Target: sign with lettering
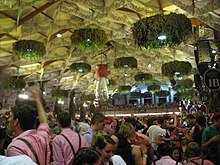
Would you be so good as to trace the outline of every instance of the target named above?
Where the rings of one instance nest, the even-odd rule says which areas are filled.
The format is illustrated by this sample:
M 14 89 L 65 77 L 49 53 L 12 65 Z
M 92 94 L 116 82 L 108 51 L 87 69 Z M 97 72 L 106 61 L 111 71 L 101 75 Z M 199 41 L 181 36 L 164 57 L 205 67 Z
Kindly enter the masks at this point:
M 200 97 L 201 101 L 206 102 L 207 102 L 209 97 L 208 92 L 204 91 L 203 90 L 200 94 Z
M 214 68 L 210 68 L 212 69 L 209 69 L 205 72 L 203 77 L 204 81 L 204 85 L 209 89 L 212 90 L 216 90 L 220 89 L 220 70 Z
M 210 56 L 211 52 L 210 41 L 208 40 L 199 40 L 197 41 L 198 55 L 199 59 L 198 57 L 198 63 L 206 62 L 210 62 L 211 60 Z
M 196 107 L 192 107 L 190 110 L 190 113 L 193 114 L 197 112 L 197 108 Z

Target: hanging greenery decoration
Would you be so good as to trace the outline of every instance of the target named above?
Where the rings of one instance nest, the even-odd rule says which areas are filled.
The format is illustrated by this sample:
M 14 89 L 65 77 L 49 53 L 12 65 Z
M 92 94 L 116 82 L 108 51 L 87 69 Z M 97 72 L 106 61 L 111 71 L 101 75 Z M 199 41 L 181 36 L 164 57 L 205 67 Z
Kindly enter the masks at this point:
M 131 88 L 131 86 L 119 86 L 118 91 L 119 93 L 123 93 L 130 92 Z
M 137 68 L 137 59 L 133 57 L 122 57 L 115 59 L 114 63 L 114 67 L 117 68 Z
M 144 94 L 140 92 L 131 92 L 130 94 L 130 98 L 143 98 L 144 96 Z
M 81 73 L 85 74 L 91 71 L 91 65 L 86 63 L 72 63 L 69 68 L 70 68 L 70 70 L 74 72 Z
M 178 92 L 178 94 L 181 100 L 182 99 L 189 99 L 193 98 L 195 91 L 196 90 L 192 88 L 190 89 L 185 89 L 184 92 Z
M 55 100 L 59 100 L 59 99 L 63 100 L 68 98 L 68 91 L 67 90 L 53 89 L 52 88 L 51 94 L 53 99 Z
M 156 91 L 155 95 L 159 97 L 166 97 L 170 95 L 170 92 L 165 90 L 160 90 L 162 91 Z
M 21 91 L 24 87 L 25 89 L 26 84 L 25 80 L 20 78 L 12 77 L 8 77 L 10 78 L 4 78 L 2 81 L 4 91 L 5 90 L 16 90 Z
M 148 111 L 146 109 L 143 109 L 139 110 L 139 113 L 146 113 Z
M 177 73 L 182 76 L 189 75 L 191 73 L 192 67 L 191 63 L 184 61 L 179 61 L 175 60 L 167 63 L 164 63 L 161 68 L 162 72 L 162 75 L 170 78 L 174 78 L 172 77 Z
M 147 92 L 144 93 L 144 97 L 147 98 L 151 98 L 152 97 L 152 93 L 147 91 Z
M 142 82 L 140 83 L 147 82 L 148 82 L 152 80 L 153 78 L 152 74 L 146 73 L 137 73 L 139 74 L 135 75 L 135 77 L 134 77 L 136 82 Z
M 177 91 L 179 93 L 184 93 L 190 89 L 192 88 L 193 84 L 193 80 L 189 79 L 184 79 L 186 80 L 177 80 L 177 85 L 172 87 L 174 88 L 173 89 Z
M 160 91 L 160 85 L 149 85 L 147 88 L 148 91 Z
M 187 89 L 192 88 L 193 84 L 193 80 L 189 79 L 184 79 L 182 80 L 177 80 L 177 87 L 180 86 L 178 87 L 183 87 Z M 175 86 L 174 85 L 174 87 L 175 87 Z
M 104 30 L 99 29 L 95 28 L 82 28 L 84 29 L 79 29 L 74 31 L 71 37 L 72 45 L 78 49 L 82 50 L 89 49 L 100 49 L 104 47 L 106 42 L 107 42 L 107 37 Z
M 87 95 L 83 95 L 82 98 L 83 101 L 94 101 L 95 99 L 95 95 L 94 94 L 91 94 Z
M 173 89 L 177 91 L 179 94 L 184 93 L 187 89 L 182 86 L 176 85 L 178 86 L 174 86 Z
M 13 50 L 17 57 L 23 59 L 36 59 L 44 56 L 46 52 L 46 49 L 44 43 L 38 41 L 32 40 L 22 40 L 15 42 L 13 45 Z
M 179 45 L 181 42 L 185 42 L 190 36 L 192 33 L 192 29 L 191 20 L 189 19 L 184 15 L 182 14 L 172 13 L 167 15 L 159 14 L 155 15 L 151 17 L 147 17 L 140 20 L 133 25 L 132 30 L 135 41 L 140 47 L 151 48 L 158 48 L 162 47 L 166 45 L 171 46 Z M 164 38 L 158 39 L 159 36 Z

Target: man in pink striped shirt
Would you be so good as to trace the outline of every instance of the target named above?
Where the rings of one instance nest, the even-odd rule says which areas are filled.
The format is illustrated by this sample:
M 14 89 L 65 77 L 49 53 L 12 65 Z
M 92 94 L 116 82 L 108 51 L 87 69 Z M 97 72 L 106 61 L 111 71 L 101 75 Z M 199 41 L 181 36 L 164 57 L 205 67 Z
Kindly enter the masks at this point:
M 58 116 L 58 124 L 60 131 L 61 129 L 61 133 L 60 135 L 56 135 L 52 142 L 53 152 L 53 161 L 54 159 L 53 165 L 72 165 L 72 162 L 76 152 L 82 147 L 88 147 L 88 144 L 85 138 L 77 133 L 73 131 L 70 129 L 71 121 L 71 116 L 66 112 L 61 112 Z
M 47 123 L 47 118 L 41 102 L 41 92 L 38 86 L 33 86 L 32 91 L 36 102 L 32 101 L 27 102 L 25 101 L 18 104 L 13 108 L 10 115 L 9 124 L 10 131 L 14 138 L 7 148 L 7 156 L 24 155 L 28 156 L 35 162 L 40 165 L 49 165 L 50 159 L 50 152 L 49 143 L 50 139 L 49 132 L 49 127 Z M 38 113 L 40 124 L 36 131 L 34 128 L 36 124 L 37 114 Z

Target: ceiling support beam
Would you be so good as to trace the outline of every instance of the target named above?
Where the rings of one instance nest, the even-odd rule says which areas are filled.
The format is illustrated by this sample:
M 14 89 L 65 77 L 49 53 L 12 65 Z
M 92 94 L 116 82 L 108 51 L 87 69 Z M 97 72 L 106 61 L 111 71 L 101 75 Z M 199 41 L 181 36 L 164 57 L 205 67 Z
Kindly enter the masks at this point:
M 3 37 L 7 34 L 5 33 L 1 33 L 0 36 L 1 39 Z
M 31 19 L 42 12 L 43 11 L 47 9 L 59 1 L 54 1 L 50 3 L 48 2 L 42 6 L 38 8 L 34 11 L 32 12 L 20 19 L 18 26 L 24 25 L 23 24 Z
M 162 15 L 164 13 L 163 8 L 163 6 L 161 0 L 158 0 L 159 9 Z
M 19 40 L 17 38 L 13 36 L 8 33 L 2 33 L 1 35 L 0 33 L 0 38 L 4 38 L 2 37 L 6 36 L 14 40 Z
M 16 67 L 17 68 L 19 67 L 15 65 L 11 65 L 7 64 L 9 65 L 0 66 L 0 73 L 4 70 L 11 67 Z
M 4 34 L 7 36 L 12 39 L 17 41 L 18 39 L 15 37 L 7 33 L 8 34 Z
M 0 15 L 1 14 L 11 19 L 16 22 L 16 19 L 11 16 L 10 15 L 5 13 L 2 11 L 0 11 Z
M 47 13 L 42 12 L 41 13 L 50 19 L 53 20 L 53 18 L 46 14 Z M 38 8 L 34 6 L 32 6 L 33 8 L 37 10 Z
M 115 10 L 117 10 L 127 12 L 133 13 L 137 15 L 140 20 L 142 18 L 142 15 L 139 13 L 135 11 L 128 8 L 122 7 Z
M 46 38 L 49 37 L 47 35 L 41 32 L 36 32 L 38 33 Z

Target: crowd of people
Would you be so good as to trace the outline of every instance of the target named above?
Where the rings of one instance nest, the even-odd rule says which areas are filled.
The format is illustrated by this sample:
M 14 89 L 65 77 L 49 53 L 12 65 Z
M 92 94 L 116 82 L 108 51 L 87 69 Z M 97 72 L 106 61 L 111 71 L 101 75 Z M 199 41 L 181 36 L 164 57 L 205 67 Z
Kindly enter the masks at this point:
M 51 164 L 56 165 L 155 165 L 179 165 L 183 164 L 192 165 L 220 165 L 220 112 L 208 114 L 202 112 L 198 112 L 193 114 L 179 115 L 175 114 L 169 115 L 147 116 L 141 117 L 134 116 L 130 117 L 116 117 L 106 116 L 102 113 L 98 112 L 94 113 L 91 117 L 83 121 L 77 120 L 73 120 L 68 112 L 62 111 L 55 115 L 47 115 L 41 103 L 41 90 L 36 86 L 31 89 L 35 100 L 30 101 L 18 102 L 12 109 L 7 120 L 0 122 L 1 126 L 0 133 L 0 165 L 14 165 L 47 165 Z

